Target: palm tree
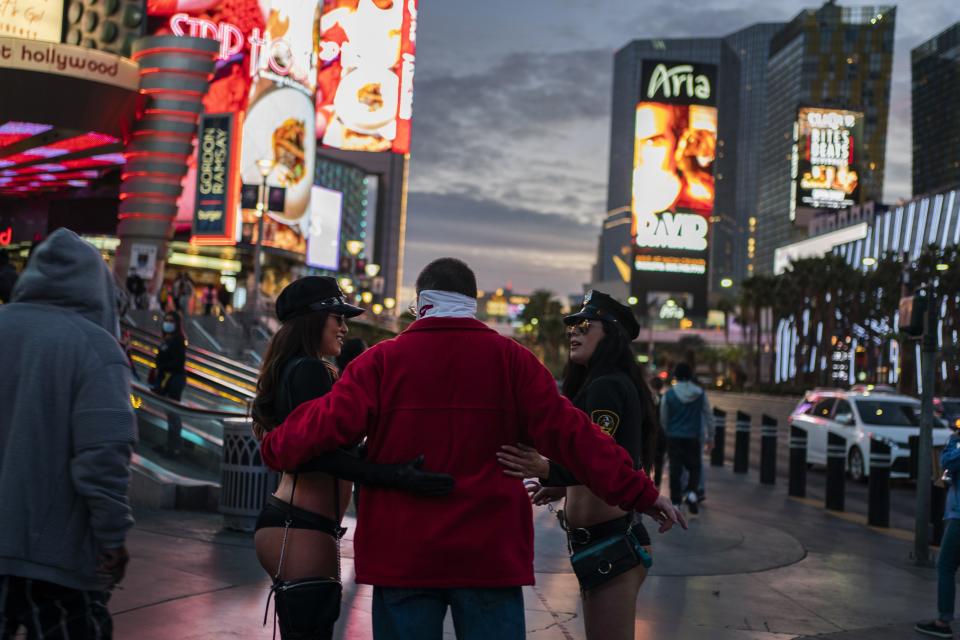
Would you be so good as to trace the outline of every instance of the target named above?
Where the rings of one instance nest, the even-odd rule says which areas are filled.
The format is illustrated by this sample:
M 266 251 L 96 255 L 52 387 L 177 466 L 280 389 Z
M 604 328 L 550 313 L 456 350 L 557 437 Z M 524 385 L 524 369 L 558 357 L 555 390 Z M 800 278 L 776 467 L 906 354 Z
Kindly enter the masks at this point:
M 724 337 L 725 345 L 729 345 L 729 335 L 731 315 L 736 309 L 736 304 L 732 297 L 724 296 L 717 301 L 716 308 L 724 314 Z

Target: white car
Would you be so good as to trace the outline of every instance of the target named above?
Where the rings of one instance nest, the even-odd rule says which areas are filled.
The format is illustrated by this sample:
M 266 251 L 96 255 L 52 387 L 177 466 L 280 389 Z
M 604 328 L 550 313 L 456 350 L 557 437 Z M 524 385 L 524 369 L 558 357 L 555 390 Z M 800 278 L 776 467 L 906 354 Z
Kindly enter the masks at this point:
M 826 465 L 828 433 L 833 433 L 845 438 L 847 470 L 852 479 L 862 481 L 869 476 L 870 439 L 881 440 L 891 447 L 891 477 L 908 477 L 910 455 L 909 436 L 919 435 L 920 402 L 912 397 L 876 391 L 847 391 L 831 389 L 817 389 L 808 393 L 797 406 L 789 419 L 790 424 L 807 430 L 807 463 Z M 933 433 L 933 446 L 944 446 L 952 433 L 942 421 L 935 418 Z

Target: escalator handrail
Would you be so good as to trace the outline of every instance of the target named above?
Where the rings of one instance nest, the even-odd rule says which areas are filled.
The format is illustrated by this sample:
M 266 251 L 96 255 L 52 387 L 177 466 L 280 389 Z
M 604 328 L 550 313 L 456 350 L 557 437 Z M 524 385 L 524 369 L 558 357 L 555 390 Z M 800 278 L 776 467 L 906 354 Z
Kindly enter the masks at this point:
M 209 375 L 208 373 L 190 365 L 197 362 L 195 358 L 188 358 L 185 366 L 185 370 L 188 375 L 188 380 L 200 381 L 225 390 L 229 392 L 243 397 L 248 402 L 256 397 L 256 392 L 246 387 L 242 387 L 232 383 L 224 379 Z M 145 351 L 143 348 L 132 344 L 131 349 L 135 350 L 137 353 L 149 358 L 154 358 L 156 354 Z M 195 387 L 198 385 L 190 385 Z
M 248 412 L 217 410 L 194 407 L 161 395 L 139 381 L 134 380 L 131 384 L 133 393 L 149 399 L 151 403 L 176 412 L 183 417 L 190 417 L 204 419 L 226 421 L 251 421 L 251 417 Z
M 228 375 L 232 375 L 241 380 L 255 383 L 260 372 L 255 368 L 213 352 L 188 344 L 187 351 L 195 354 L 202 359 L 206 359 L 211 366 L 223 369 Z M 123 329 L 133 334 L 138 334 L 159 344 L 162 338 L 150 331 L 124 323 Z
M 223 384 L 231 390 L 240 391 L 252 397 L 255 392 L 250 387 L 256 388 L 258 378 L 249 376 L 244 373 L 240 373 L 216 362 L 212 362 L 205 357 L 194 355 L 191 351 L 198 351 L 187 345 L 188 365 L 192 362 L 220 373 L 225 377 L 249 385 L 245 387 L 236 385 L 219 378 L 211 381 L 219 384 Z M 160 339 L 148 332 L 137 331 L 136 335 L 130 334 L 133 338 L 149 345 L 154 349 L 159 349 Z M 210 380 L 209 375 L 202 371 L 196 369 L 195 374 Z M 155 353 L 147 353 L 133 344 L 132 347 L 147 356 L 153 357 Z

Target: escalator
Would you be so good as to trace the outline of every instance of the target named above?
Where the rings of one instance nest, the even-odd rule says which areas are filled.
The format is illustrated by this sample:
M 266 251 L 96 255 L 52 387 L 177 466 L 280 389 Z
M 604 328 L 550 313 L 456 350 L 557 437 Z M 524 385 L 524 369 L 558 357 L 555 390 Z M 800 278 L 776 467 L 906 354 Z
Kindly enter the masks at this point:
M 150 504 L 163 508 L 210 508 L 219 492 L 225 427 L 249 433 L 251 428 L 250 407 L 256 391 L 257 372 L 254 368 L 202 349 L 187 346 L 187 386 L 180 402 L 158 395 L 147 383 L 149 372 L 153 369 L 161 337 L 150 332 L 126 324 L 123 329 L 129 334 L 131 358 L 137 378 L 132 384 L 131 401 L 136 411 L 140 440 L 133 470 L 151 497 L 161 496 L 163 504 Z M 175 416 L 179 416 L 181 424 L 179 438 L 170 435 L 171 424 L 176 424 Z M 172 455 L 173 448 L 179 450 L 178 455 Z

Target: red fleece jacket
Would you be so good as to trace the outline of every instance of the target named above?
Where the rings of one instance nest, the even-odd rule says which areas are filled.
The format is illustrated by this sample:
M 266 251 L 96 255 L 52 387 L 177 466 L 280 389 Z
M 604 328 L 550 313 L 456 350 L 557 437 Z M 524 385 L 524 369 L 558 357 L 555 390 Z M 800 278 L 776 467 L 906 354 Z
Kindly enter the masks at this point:
M 554 379 L 528 350 L 472 319 L 425 318 L 415 322 L 397 338 L 377 344 L 355 360 L 327 395 L 299 406 L 283 424 L 266 435 L 261 444 L 262 458 L 274 469 L 293 469 L 317 455 L 367 436 L 368 460 L 383 463 L 403 462 L 425 453 L 424 469 L 453 474 L 457 487 L 446 497 L 424 497 L 392 489 L 362 488 L 355 541 L 357 582 L 389 587 L 502 587 L 533 584 L 533 531 L 531 505 L 521 481 L 505 475 L 495 456 L 502 445 L 524 442 L 563 465 L 603 500 L 627 510 L 644 510 L 653 504 L 659 493 L 645 474 L 634 470 L 629 454 L 559 393 Z

